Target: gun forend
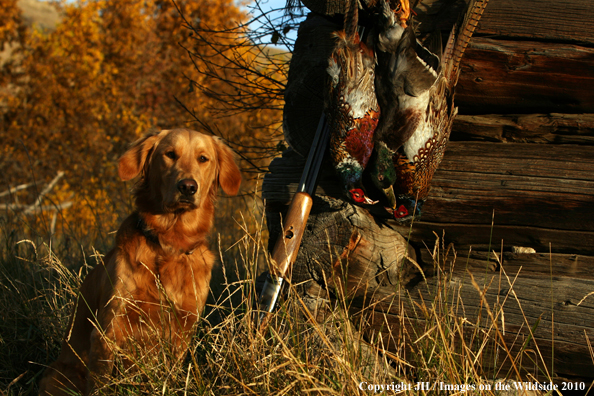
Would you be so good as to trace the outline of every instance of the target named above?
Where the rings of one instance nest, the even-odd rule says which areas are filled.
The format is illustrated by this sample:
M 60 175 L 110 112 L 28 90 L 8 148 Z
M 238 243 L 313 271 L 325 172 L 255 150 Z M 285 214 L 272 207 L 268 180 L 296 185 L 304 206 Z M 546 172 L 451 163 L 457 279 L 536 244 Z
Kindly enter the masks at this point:
M 312 205 L 312 199 L 310 195 L 304 192 L 299 192 L 295 194 L 284 221 L 282 234 L 278 237 L 272 253 L 272 263 L 271 274 L 280 277 L 285 278 L 287 272 L 296 259 L 307 221 Z

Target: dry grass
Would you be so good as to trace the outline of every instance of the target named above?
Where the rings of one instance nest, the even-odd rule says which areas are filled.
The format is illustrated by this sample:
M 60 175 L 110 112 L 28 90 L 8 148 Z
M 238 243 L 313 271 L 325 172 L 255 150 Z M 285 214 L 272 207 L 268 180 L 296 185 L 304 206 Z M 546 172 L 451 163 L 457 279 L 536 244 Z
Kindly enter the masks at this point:
M 410 388 L 399 394 L 414 395 L 453 394 L 506 394 L 494 391 L 495 378 L 485 377 L 482 370 L 483 360 L 491 358 L 488 352 L 497 347 L 505 359 L 505 347 L 498 324 L 502 308 L 484 304 L 484 309 L 474 323 L 460 313 L 462 303 L 444 268 L 453 258 L 436 247 L 434 258 L 439 280 L 430 300 L 415 304 L 408 318 L 402 316 L 400 329 L 388 331 L 387 323 L 382 337 L 365 332 L 370 313 L 365 311 L 348 318 L 345 312 L 353 311 L 352 300 L 338 289 L 332 300 L 306 301 L 292 288 L 276 313 L 267 331 L 260 334 L 253 321 L 258 267 L 266 259 L 262 216 L 244 220 L 240 213 L 235 223 L 240 236 L 234 243 L 219 242 L 221 264 L 213 285 L 214 291 L 204 316 L 196 326 L 196 334 L 190 351 L 182 361 L 173 358 L 166 340 L 162 340 L 149 351 L 132 342 L 132 353 L 119 350 L 115 372 L 97 393 L 103 395 L 286 395 L 300 394 L 343 395 L 373 394 L 373 386 L 388 386 L 387 394 L 398 394 L 393 389 L 402 384 Z M 10 239 L 8 230 L 4 229 L 0 262 L 0 394 L 36 395 L 38 379 L 45 366 L 57 357 L 60 342 L 78 287 L 88 270 L 101 256 L 97 253 L 85 258 L 82 266 L 65 266 L 55 254 L 52 246 L 39 241 Z M 440 383 L 460 386 L 452 391 L 438 391 Z M 414 389 L 419 382 L 427 382 L 435 390 Z M 125 360 L 135 361 L 136 370 L 126 370 Z M 383 347 L 390 342 L 397 347 L 390 352 Z M 492 391 L 477 391 L 481 385 L 492 387 Z M 483 289 L 472 279 L 479 296 Z M 521 364 L 517 357 L 509 355 L 508 359 Z M 461 392 L 465 385 L 471 392 Z

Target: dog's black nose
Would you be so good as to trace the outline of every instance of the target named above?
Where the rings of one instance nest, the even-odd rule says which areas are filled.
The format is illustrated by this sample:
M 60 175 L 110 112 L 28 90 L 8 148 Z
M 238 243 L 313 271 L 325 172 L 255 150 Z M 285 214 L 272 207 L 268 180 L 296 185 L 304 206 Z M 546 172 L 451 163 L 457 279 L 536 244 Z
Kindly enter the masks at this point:
M 189 196 L 194 195 L 197 191 L 198 186 L 196 181 L 192 179 L 184 179 L 180 181 L 179 181 L 177 185 L 178 190 L 185 196 Z

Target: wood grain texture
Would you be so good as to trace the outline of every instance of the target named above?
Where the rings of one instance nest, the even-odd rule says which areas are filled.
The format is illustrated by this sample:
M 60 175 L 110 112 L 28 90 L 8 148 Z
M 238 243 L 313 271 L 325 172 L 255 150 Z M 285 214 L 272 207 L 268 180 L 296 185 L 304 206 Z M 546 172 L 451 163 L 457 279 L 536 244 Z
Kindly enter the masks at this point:
M 450 335 L 456 346 L 474 345 L 485 339 L 485 353 L 480 363 L 488 376 L 501 377 L 513 372 L 504 350 L 523 357 L 521 374 L 545 379 L 544 373 L 553 369 L 560 378 L 594 380 L 594 367 L 586 342 L 594 338 L 594 266 L 594 92 L 594 2 L 571 0 L 549 1 L 491 0 L 462 62 L 462 71 L 454 99 L 462 114 L 456 120 L 444 160 L 435 175 L 422 217 L 410 227 L 399 226 L 382 214 L 382 208 L 367 210 L 344 202 L 333 169 L 328 162 L 322 167 L 311 216 L 293 272 L 293 281 L 299 283 L 302 293 L 324 290 L 331 299 L 344 279 L 353 301 L 350 319 L 364 323 L 369 339 L 377 339 L 379 333 L 392 350 L 405 359 L 413 356 L 414 341 L 437 323 L 429 315 L 425 317 L 419 307 L 451 309 L 464 325 L 465 333 Z M 296 189 L 323 103 L 322 94 L 327 58 L 332 48 L 331 32 L 340 28 L 340 23 L 311 15 L 300 34 L 291 67 L 285 112 L 285 135 L 293 148 L 271 163 L 263 188 L 272 245 L 279 230 L 281 219 Z M 417 8 L 421 34 L 437 29 L 447 33 L 463 8 L 463 0 L 422 0 Z M 321 13 L 331 15 L 340 13 L 345 1 L 307 1 L 303 3 Z M 438 272 L 432 254 L 436 243 L 441 257 L 448 246 L 452 247 Z M 487 305 L 495 317 L 503 338 L 488 328 Z M 426 282 L 419 275 L 418 268 L 402 258 L 413 257 L 426 272 Z M 536 254 L 511 253 L 514 246 L 535 248 Z M 448 304 L 440 307 L 431 303 L 447 296 Z M 499 372 L 492 371 L 496 360 Z
M 323 286 L 328 282 L 333 284 L 341 279 L 348 279 L 353 282 L 370 283 L 372 287 L 410 282 L 419 272 L 410 264 L 403 261 L 404 256 L 415 258 L 415 253 L 405 239 L 390 225 L 378 221 L 362 208 L 328 197 L 316 196 L 312 210 L 293 269 L 291 280 L 295 285 L 312 279 Z M 273 244 L 280 231 L 286 208 L 276 207 L 280 210 L 268 210 L 266 214 L 271 237 L 269 244 Z M 374 263 L 379 267 L 349 267 L 348 271 L 340 272 L 349 261 Z M 369 235 L 373 235 L 373 240 L 369 240 Z M 325 277 L 324 273 L 330 276 Z
M 464 342 L 477 348 L 480 343 L 487 340 L 481 361 L 481 365 L 486 374 L 493 375 L 495 356 L 499 357 L 497 363 L 498 377 L 514 374 L 505 350 L 510 350 L 512 358 L 523 357 L 520 372 L 524 376 L 530 374 L 542 380 L 546 379 L 546 372 L 552 373 L 552 356 L 554 356 L 554 371 L 557 376 L 590 380 L 594 378 L 594 365 L 589 357 L 587 338 L 591 340 L 594 336 L 594 296 L 586 297 L 594 286 L 594 280 L 558 277 L 536 277 L 522 272 L 477 270 L 466 271 L 463 258 L 458 258 L 452 272 L 447 268 L 441 277 L 432 277 L 410 289 L 397 291 L 387 288 L 379 288 L 372 297 L 368 297 L 367 304 L 374 305 L 374 312 L 367 319 L 370 332 L 380 332 L 411 340 L 417 339 L 434 324 L 429 317 L 424 317 L 419 307 L 425 305 L 431 310 L 450 310 L 454 315 L 465 319 L 462 331 L 449 335 L 458 347 Z M 500 336 L 495 336 L 496 332 L 492 327 L 487 305 L 496 320 Z M 390 349 L 397 351 L 403 348 L 395 343 L 390 345 Z M 474 276 L 474 286 L 470 274 Z M 433 301 L 442 301 L 442 305 Z M 525 344 L 525 351 L 520 351 Z
M 532 39 L 594 44 L 594 3 L 589 1 L 573 0 L 542 0 L 538 1 L 526 0 L 491 0 L 488 5 L 482 17 L 477 30 L 477 34 L 484 35 L 526 39 Z M 466 2 L 462 0 L 420 0 L 415 8 L 416 18 L 420 23 L 419 29 L 422 34 L 437 29 L 448 32 L 451 28 L 464 8 Z M 331 16 L 344 13 L 346 1 L 332 0 L 302 0 L 303 4 L 310 10 L 320 14 Z M 362 0 L 361 3 L 368 7 L 376 2 L 372 0 Z
M 594 3 L 589 1 L 573 0 L 563 0 L 559 1 L 545 0 L 538 1 L 526 0 L 491 0 L 486 8 L 478 25 L 475 35 L 489 38 L 528 40 L 571 43 L 591 46 L 594 42 Z M 447 34 L 464 8 L 465 0 L 421 0 L 415 9 L 417 15 L 416 19 L 421 23 L 418 29 L 421 35 L 438 29 Z
M 457 86 L 455 103 L 459 106 L 461 114 L 510 113 L 594 113 L 594 91 L 588 88 L 594 84 L 594 49 L 574 45 L 524 41 L 497 40 L 474 37 L 464 55 L 460 78 Z
M 480 22 L 477 33 L 484 35 L 493 35 L 505 37 L 524 38 L 530 38 L 544 40 L 589 43 L 594 43 L 594 3 L 590 1 L 572 0 L 542 0 L 538 1 L 524 0 L 494 0 L 489 2 Z
M 490 224 L 494 212 L 496 225 L 533 227 L 594 232 L 594 225 L 584 219 L 594 219 L 594 159 L 591 147 L 575 145 L 504 144 L 450 142 L 444 159 L 433 180 L 430 200 L 425 203 L 422 221 L 432 222 L 478 224 Z
M 494 249 L 498 251 L 502 248 L 506 251 L 510 251 L 513 246 L 534 248 L 539 253 L 546 252 L 575 254 L 594 255 L 594 232 L 577 230 L 576 231 L 537 227 L 523 226 L 500 225 L 496 214 L 493 224 L 472 224 L 418 221 L 412 228 L 406 227 L 396 227 L 404 235 L 410 235 L 411 242 L 420 245 L 435 243 L 436 235 L 443 236 L 446 244 L 453 244 L 459 251 L 468 251 L 469 248 L 483 250 Z M 582 222 L 590 222 L 583 218 Z
M 562 277 L 594 279 L 594 256 L 588 256 L 569 254 L 537 253 L 526 253 L 498 252 L 499 247 L 495 246 L 490 254 L 483 251 L 458 252 L 459 261 L 467 268 L 474 272 L 486 271 L 500 271 L 502 266 L 508 274 L 515 274 L 520 273 L 524 276 L 545 280 L 550 279 L 552 270 L 555 277 Z M 422 260 L 430 261 L 428 250 L 422 250 Z M 567 304 L 578 304 L 579 300 L 567 300 Z
M 567 114 L 554 113 L 550 114 L 506 114 L 500 115 L 496 114 L 482 115 L 458 115 L 455 120 L 450 138 L 451 141 L 472 141 L 495 142 L 563 144 L 571 144 L 594 145 L 594 114 Z
M 301 192 L 297 192 L 294 196 L 285 216 L 283 216 L 284 221 L 283 225 L 281 242 L 276 244 L 272 250 L 271 263 L 271 270 L 273 275 L 283 277 L 291 268 L 296 258 L 306 226 L 307 220 L 309 216 L 312 204 L 312 199 L 307 193 Z

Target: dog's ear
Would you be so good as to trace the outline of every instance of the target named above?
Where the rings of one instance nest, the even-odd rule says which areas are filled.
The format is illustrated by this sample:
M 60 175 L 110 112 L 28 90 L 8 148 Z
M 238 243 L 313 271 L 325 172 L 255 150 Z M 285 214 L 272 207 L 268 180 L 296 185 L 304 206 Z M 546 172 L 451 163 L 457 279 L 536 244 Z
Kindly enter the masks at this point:
M 218 180 L 221 187 L 226 194 L 233 196 L 237 194 L 241 183 L 241 173 L 235 161 L 235 155 L 229 147 L 219 139 L 215 137 L 215 141 L 217 149 L 219 170 Z
M 127 151 L 122 156 L 119 160 L 118 169 L 118 174 L 123 181 L 127 181 L 132 179 L 140 174 L 144 168 L 147 160 L 156 146 L 168 131 L 162 131 L 160 132 L 150 133 L 141 138 L 133 143 Z

